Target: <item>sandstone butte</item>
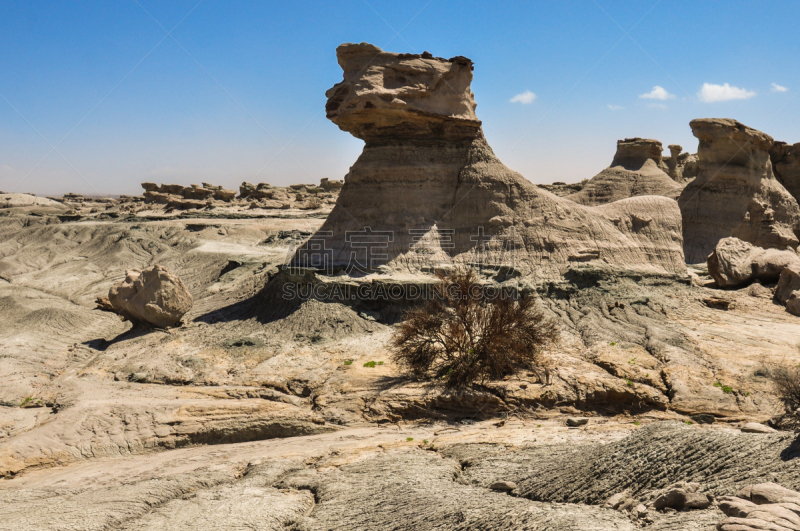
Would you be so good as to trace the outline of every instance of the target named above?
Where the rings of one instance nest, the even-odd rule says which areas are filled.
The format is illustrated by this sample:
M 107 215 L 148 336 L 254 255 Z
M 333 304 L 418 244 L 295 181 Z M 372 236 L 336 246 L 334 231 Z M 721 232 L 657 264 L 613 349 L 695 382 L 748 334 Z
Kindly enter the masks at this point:
M 653 196 L 634 197 L 598 207 L 584 206 L 544 191 L 501 163 L 487 143 L 475 112 L 476 105 L 471 88 L 473 65 L 467 57 L 440 58 L 427 54 L 401 54 L 385 52 L 370 44 L 343 44 L 337 48 L 337 57 L 345 78 L 327 91 L 326 114 L 339 128 L 365 141 L 364 149 L 350 170 L 331 214 L 311 241 L 327 250 L 325 258 L 334 267 L 345 267 L 355 254 L 359 261 L 403 271 L 423 247 L 428 256 L 448 254 L 457 263 L 483 261 L 499 266 L 498 260 L 513 264 L 522 275 L 542 280 L 559 279 L 568 268 L 580 264 L 652 274 L 685 275 L 679 208 L 672 199 Z M 347 231 L 382 230 L 392 235 L 384 250 L 384 258 L 377 265 L 364 249 L 354 249 L 347 243 Z M 310 246 L 301 247 L 291 263 L 296 266 L 313 266 L 318 257 Z M 483 253 L 488 247 L 482 237 L 503 251 L 495 254 Z

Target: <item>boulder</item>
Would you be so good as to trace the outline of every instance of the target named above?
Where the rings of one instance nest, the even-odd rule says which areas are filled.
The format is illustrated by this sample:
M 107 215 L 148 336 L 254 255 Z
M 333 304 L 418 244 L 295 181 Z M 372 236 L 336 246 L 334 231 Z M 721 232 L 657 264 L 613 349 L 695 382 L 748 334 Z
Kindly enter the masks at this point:
M 800 493 L 772 483 L 765 483 L 746 487 L 738 492 L 736 496 L 727 496 L 719 499 L 718 507 L 727 517 L 716 526 L 719 531 L 758 531 L 769 530 L 778 531 L 789 530 L 800 531 Z
M 691 420 L 699 424 L 713 424 L 716 420 L 714 416 L 710 414 L 700 413 L 701 414 L 691 415 Z
M 576 427 L 583 426 L 587 424 L 588 424 L 589 419 L 587 418 L 575 418 L 571 417 L 566 419 L 566 425 L 569 427 Z
M 698 492 L 699 485 L 696 483 L 679 483 L 664 490 L 653 502 L 653 507 L 657 510 L 661 510 L 669 508 L 677 510 L 692 509 L 703 509 L 707 508 L 711 505 L 711 501 L 707 495 Z
M 707 258 L 708 271 L 720 287 L 734 287 L 746 284 L 754 280 L 766 283 L 776 282 L 785 268 L 793 264 L 800 264 L 800 258 L 794 250 L 763 249 L 733 237 L 728 237 L 719 241 L 715 249 Z
M 489 486 L 490 490 L 503 491 L 513 491 L 516 487 L 516 483 L 508 481 L 496 481 Z
M 126 272 L 126 278 L 109 289 L 108 300 L 114 311 L 132 321 L 145 323 L 162 328 L 175 326 L 192 307 L 193 299 L 190 293 L 179 277 L 162 266 L 157 265 L 141 270 L 133 269 Z
M 148 192 L 155 192 L 159 191 L 159 187 L 160 186 L 155 183 L 149 182 L 145 182 L 141 183 L 141 185 L 144 190 Z
M 203 188 L 215 191 L 222 190 L 223 188 L 222 186 L 218 185 L 213 185 L 209 183 L 203 182 L 201 183 Z
M 762 424 L 755 422 L 750 422 L 745 424 L 741 427 L 741 431 L 745 433 L 776 433 L 777 430 Z
M 576 266 L 634 270 L 651 274 L 686 275 L 681 245 L 679 209 L 674 201 L 656 196 L 635 197 L 596 207 L 584 206 L 546 192 L 502 164 L 487 142 L 475 112 L 475 101 L 471 88 L 473 63 L 462 56 L 445 59 L 426 54 L 395 54 L 365 43 L 340 45 L 336 53 L 345 78 L 327 92 L 326 116 L 340 128 L 365 141 L 363 151 L 347 175 L 334 207 L 317 234 L 295 252 L 292 266 L 328 265 L 334 268 L 365 267 L 371 270 L 381 265 L 403 264 L 405 270 L 423 260 L 494 265 L 513 264 L 525 275 L 536 275 L 536 280 L 563 279 L 565 272 Z M 353 233 L 360 233 L 382 247 L 376 257 L 367 245 L 354 245 Z
M 788 312 L 800 316 L 800 265 L 796 264 L 788 265 L 781 273 L 779 280 L 775 290 L 775 299 L 785 304 Z
M 678 199 L 683 219 L 684 252 L 688 263 L 700 263 L 711 253 L 721 239 L 732 236 L 762 248 L 796 249 L 799 243 L 796 233 L 800 233 L 800 205 L 774 176 L 770 156 L 773 140 L 770 136 L 731 119 L 709 119 L 693 119 L 690 124 L 694 135 L 699 139 L 698 156 L 698 175 L 683 191 Z
M 676 199 L 683 187 L 667 174 L 668 166 L 662 159 L 662 145 L 660 141 L 636 137 L 617 141 L 617 150 L 610 166 L 588 181 L 579 192 L 565 196 L 568 198 L 583 205 L 599 205 L 630 197 L 646 195 L 658 195 Z

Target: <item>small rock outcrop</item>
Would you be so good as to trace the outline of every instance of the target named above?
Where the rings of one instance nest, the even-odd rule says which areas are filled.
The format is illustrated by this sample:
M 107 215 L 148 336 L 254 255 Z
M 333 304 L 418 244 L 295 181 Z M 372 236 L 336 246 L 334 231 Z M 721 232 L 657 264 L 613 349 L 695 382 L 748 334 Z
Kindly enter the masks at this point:
M 588 181 L 580 191 L 565 197 L 580 204 L 589 205 L 599 205 L 635 196 L 650 195 L 664 196 L 676 199 L 681 192 L 682 186 L 668 174 L 669 168 L 662 158 L 662 143 L 656 140 L 646 139 L 636 137 L 617 141 L 617 150 L 610 166 Z
M 800 258 L 794 250 L 764 249 L 738 239 L 730 237 L 720 240 L 715 249 L 707 259 L 708 271 L 720 287 L 734 287 L 743 285 L 756 280 L 765 283 L 776 282 L 785 268 L 793 264 L 800 264 Z
M 345 78 L 327 92 L 326 116 L 342 129 L 365 141 L 364 150 L 349 171 L 334 208 L 310 244 L 300 247 L 292 260 L 293 266 L 346 268 L 357 262 L 371 270 L 381 265 L 406 269 L 415 265 L 422 250 L 427 260 L 473 262 L 477 259 L 499 265 L 513 263 L 524 275 L 537 274 L 537 280 L 560 278 L 569 267 L 586 265 L 647 271 L 656 274 L 685 274 L 685 263 L 680 249 L 679 214 L 676 202 L 660 197 L 635 197 L 593 208 L 545 192 L 502 164 L 487 143 L 475 112 L 475 102 L 471 88 L 473 65 L 467 57 L 438 58 L 428 54 L 395 54 L 365 43 L 340 45 L 336 53 Z M 366 245 L 353 245 L 353 233 L 361 233 L 381 246 L 379 255 L 370 254 Z M 477 253 L 497 248 L 495 255 Z M 672 187 L 676 184 L 661 171 Z
M 179 277 L 162 266 L 157 265 L 141 270 L 133 269 L 126 272 L 126 278 L 109 289 L 108 300 L 114 311 L 130 320 L 164 328 L 175 326 L 192 307 L 193 299 L 190 293 Z
M 762 531 L 766 530 L 779 531 L 800 531 L 800 493 L 786 488 L 774 483 L 763 483 L 746 487 L 738 492 L 735 496 L 728 496 L 720 498 L 718 506 L 727 517 L 716 526 L 718 531 Z
M 693 119 L 690 124 L 694 135 L 699 139 L 697 178 L 686 186 L 678 200 L 682 214 L 685 257 L 688 263 L 701 263 L 711 253 L 721 239 L 732 236 L 763 248 L 796 249 L 799 243 L 797 235 L 800 231 L 800 205 L 774 176 L 770 156 L 773 140 L 770 136 L 730 119 Z

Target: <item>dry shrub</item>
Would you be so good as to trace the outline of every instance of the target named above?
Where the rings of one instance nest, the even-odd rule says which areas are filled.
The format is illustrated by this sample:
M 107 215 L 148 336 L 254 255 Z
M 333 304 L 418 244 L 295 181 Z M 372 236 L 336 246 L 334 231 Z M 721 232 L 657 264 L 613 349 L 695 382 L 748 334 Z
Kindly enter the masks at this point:
M 542 363 L 541 348 L 558 340 L 558 330 L 554 321 L 546 317 L 532 298 L 515 298 L 507 295 L 495 297 L 483 287 L 472 269 L 459 269 L 451 273 L 441 274 L 430 298 L 423 306 L 409 311 L 392 340 L 395 361 L 402 367 L 421 378 L 435 378 L 451 389 L 501 378 L 523 368 L 533 368 Z

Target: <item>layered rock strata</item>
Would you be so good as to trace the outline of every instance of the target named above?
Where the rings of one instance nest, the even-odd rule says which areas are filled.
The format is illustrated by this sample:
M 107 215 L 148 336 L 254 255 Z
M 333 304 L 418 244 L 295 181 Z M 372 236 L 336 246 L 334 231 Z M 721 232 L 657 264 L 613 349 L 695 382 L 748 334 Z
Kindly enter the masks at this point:
M 678 199 L 683 221 L 684 252 L 688 263 L 702 263 L 721 239 L 732 236 L 763 248 L 797 249 L 800 229 L 800 205 L 775 177 L 769 155 L 774 141 L 770 136 L 731 119 L 696 119 L 690 123 L 693 133 L 699 140 L 697 178 L 686 186 Z
M 484 138 L 470 86 L 474 64 L 464 56 L 444 59 L 427 54 L 394 54 L 364 43 L 340 45 L 336 53 L 345 78 L 327 92 L 326 116 L 344 130 L 365 141 L 364 150 L 347 175 L 336 205 L 319 232 L 298 250 L 291 264 L 306 267 L 413 267 L 421 256 L 427 262 L 439 260 L 470 263 L 511 264 L 524 275 L 535 275 L 540 279 L 560 277 L 570 266 L 587 264 L 668 274 L 684 273 L 679 214 L 675 201 L 659 197 L 637 197 L 593 209 L 543 191 L 500 162 Z

